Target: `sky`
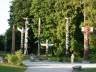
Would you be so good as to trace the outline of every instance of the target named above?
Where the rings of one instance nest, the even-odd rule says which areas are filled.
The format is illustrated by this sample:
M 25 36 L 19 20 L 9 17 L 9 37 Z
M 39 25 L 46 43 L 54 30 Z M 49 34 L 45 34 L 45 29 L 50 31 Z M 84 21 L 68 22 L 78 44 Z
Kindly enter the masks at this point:
M 9 13 L 10 8 L 9 8 L 11 4 L 10 2 L 13 0 L 0 0 L 0 35 L 4 35 L 4 34 L 9 27 L 8 25 Z

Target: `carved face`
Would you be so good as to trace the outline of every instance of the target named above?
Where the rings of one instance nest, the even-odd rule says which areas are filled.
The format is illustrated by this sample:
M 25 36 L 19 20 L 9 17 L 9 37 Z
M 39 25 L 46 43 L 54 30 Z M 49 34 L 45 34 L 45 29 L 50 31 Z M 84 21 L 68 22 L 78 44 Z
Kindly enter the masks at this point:
M 84 28 L 84 32 L 89 33 L 90 32 L 90 28 L 91 27 L 87 26 L 85 27 Z

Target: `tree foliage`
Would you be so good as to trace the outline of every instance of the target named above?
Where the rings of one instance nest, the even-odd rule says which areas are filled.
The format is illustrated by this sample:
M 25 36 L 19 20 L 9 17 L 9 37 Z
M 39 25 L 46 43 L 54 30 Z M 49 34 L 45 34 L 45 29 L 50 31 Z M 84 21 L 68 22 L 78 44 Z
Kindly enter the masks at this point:
M 17 30 L 18 26 L 19 28 L 24 27 L 25 27 L 25 22 L 24 18 L 27 17 L 29 18 L 29 24 L 28 26 L 29 28 L 28 34 L 29 33 L 28 37 L 29 35 L 28 39 L 29 43 L 28 41 L 28 50 L 31 51 L 32 51 L 33 46 L 31 45 L 34 45 L 34 35 L 32 29 L 30 27 L 30 22 L 31 18 L 29 14 L 30 14 L 30 10 L 31 2 L 33 0 L 14 0 L 11 2 L 12 4 L 10 7 L 10 17 L 9 22 L 10 28 L 7 32 L 6 35 L 8 35 L 8 41 L 11 41 L 7 43 L 9 44 L 10 48 L 9 48 L 11 51 L 10 47 L 11 48 L 12 40 L 12 38 L 9 38 L 13 36 L 9 36 L 9 34 L 12 35 L 12 26 L 15 25 L 16 27 L 16 29 L 15 34 L 16 32 L 15 39 L 15 44 L 16 42 L 15 46 L 16 44 L 16 49 L 15 50 L 21 49 L 20 48 L 20 42 L 21 36 L 19 35 L 21 35 L 19 31 Z M 33 41 L 30 41 L 31 40 Z
M 41 27 L 41 40 L 43 40 L 43 41 L 47 38 L 50 42 L 54 43 L 54 51 L 53 51 L 55 55 L 59 55 L 59 56 L 63 54 L 64 54 L 65 44 L 65 32 L 66 34 L 65 26 L 66 24 L 65 17 L 69 17 L 71 18 L 70 31 L 70 40 L 71 38 L 70 42 L 72 40 L 76 40 L 71 42 L 74 42 L 74 45 L 78 45 L 73 47 L 78 47 L 79 46 L 80 48 L 83 47 L 82 44 L 83 37 L 81 32 L 80 25 L 83 20 L 83 14 L 82 9 L 83 9 L 80 4 L 80 1 L 78 0 L 73 0 L 69 1 L 65 0 L 45 0 L 39 1 L 41 0 L 37 1 L 39 0 L 33 0 L 32 3 L 30 13 L 30 15 L 34 16 L 33 17 L 33 29 L 36 37 L 37 35 L 38 22 L 37 24 L 38 20 L 38 19 L 40 16 L 42 20 Z M 72 48 L 71 44 L 70 46 L 70 50 Z M 77 48 L 73 48 L 75 49 Z M 82 45 L 79 45 L 80 44 Z
M 54 47 L 51 48 L 52 52 L 51 54 L 58 56 L 66 55 L 65 54 L 65 36 L 66 32 L 65 28 L 66 26 L 66 22 L 65 17 L 70 17 L 70 46 L 69 50 L 70 54 L 73 50 L 77 53 L 75 54 L 82 56 L 83 54 L 83 34 L 81 30 L 82 26 L 84 26 L 84 10 L 85 12 L 87 21 L 89 24 L 89 25 L 94 27 L 94 31 L 92 35 L 90 37 L 90 44 L 91 50 L 95 50 L 96 44 L 95 40 L 96 38 L 95 36 L 96 32 L 95 28 L 96 26 L 96 20 L 95 22 L 96 16 L 96 0 L 69 0 L 71 1 L 65 0 L 13 0 L 12 2 L 12 6 L 10 8 L 10 16 L 9 23 L 11 27 L 14 24 L 18 25 L 16 26 L 20 26 L 24 25 L 24 22 L 23 17 L 27 17 L 32 18 L 31 23 L 31 30 L 33 33 L 32 37 L 33 37 L 32 41 L 35 37 L 37 40 L 38 36 L 38 19 L 41 18 L 41 31 L 40 38 L 41 42 L 45 42 L 46 39 L 48 39 L 50 43 L 54 43 Z

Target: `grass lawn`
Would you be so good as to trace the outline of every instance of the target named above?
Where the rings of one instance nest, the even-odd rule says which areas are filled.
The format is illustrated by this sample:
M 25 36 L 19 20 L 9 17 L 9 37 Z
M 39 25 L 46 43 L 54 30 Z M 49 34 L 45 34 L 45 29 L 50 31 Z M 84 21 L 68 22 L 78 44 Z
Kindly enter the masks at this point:
M 20 67 L 11 65 L 4 64 L 0 64 L 0 72 L 24 72 L 25 70 L 25 68 L 24 67 Z
M 96 68 L 85 68 L 87 69 L 83 69 L 80 71 L 78 72 L 96 72 Z

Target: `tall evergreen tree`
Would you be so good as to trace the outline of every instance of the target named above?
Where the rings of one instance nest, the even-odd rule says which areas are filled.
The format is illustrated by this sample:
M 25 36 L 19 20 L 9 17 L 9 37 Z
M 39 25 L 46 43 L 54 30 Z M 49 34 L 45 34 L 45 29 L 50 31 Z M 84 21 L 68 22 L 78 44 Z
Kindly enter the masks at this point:
M 31 20 L 32 17 L 29 16 L 30 13 L 31 2 L 32 0 L 13 0 L 11 3 L 13 4 L 10 6 L 10 19 L 9 19 L 10 30 L 12 30 L 12 27 L 15 24 L 16 25 L 16 35 L 15 36 L 16 36 L 16 47 L 17 49 L 16 50 L 20 49 L 20 32 L 17 30 L 17 27 L 20 27 L 20 28 L 25 26 L 25 20 L 24 19 L 25 17 L 28 17 L 29 18 L 29 22 Z M 29 40 L 31 39 L 32 41 L 29 41 L 29 43 L 32 43 L 32 45 L 31 44 L 29 44 L 30 45 L 29 48 L 31 51 L 33 46 L 32 45 L 35 45 L 33 43 L 34 42 L 34 34 L 32 34 L 33 33 L 31 29 L 29 30 L 29 33 L 30 33 L 29 37 L 28 37 Z M 31 26 L 29 25 L 29 27 Z M 31 31 L 30 30 L 31 30 Z M 31 33 L 30 32 L 31 32 Z M 10 48 L 11 48 L 11 47 Z M 30 48 L 31 48 L 31 49 Z

